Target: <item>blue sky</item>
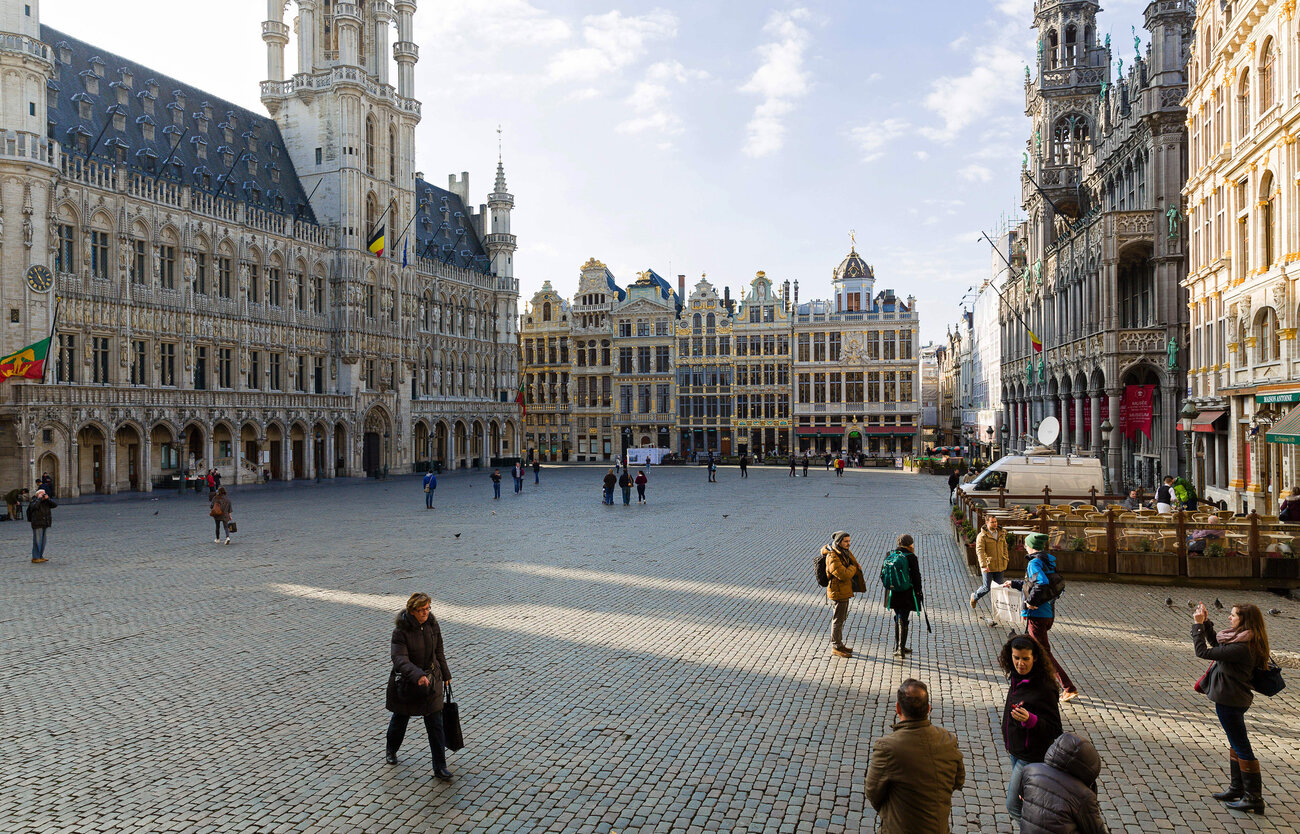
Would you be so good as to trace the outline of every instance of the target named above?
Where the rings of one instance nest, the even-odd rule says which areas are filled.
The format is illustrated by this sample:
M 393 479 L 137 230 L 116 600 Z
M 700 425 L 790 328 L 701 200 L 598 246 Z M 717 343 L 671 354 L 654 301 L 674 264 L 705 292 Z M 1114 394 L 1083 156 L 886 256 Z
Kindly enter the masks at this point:
M 418 167 L 432 183 L 444 184 L 448 173 L 467 170 L 479 202 L 492 187 L 500 123 L 509 185 L 517 200 L 512 228 L 519 238 L 516 272 L 525 301 L 548 279 L 565 295 L 575 290 L 580 266 L 591 256 L 606 262 L 624 284 L 648 266 L 667 277 L 685 273 L 691 288 L 703 272 L 715 286 L 739 290 L 761 269 L 777 282 L 799 280 L 801 300 L 829 295 L 831 272 L 848 251 L 850 230 L 856 230 L 857 250 L 875 267 L 878 287 L 918 296 L 924 341 L 941 338 L 967 288 L 989 272 L 990 252 L 977 237 L 1018 212 L 1020 154 L 1029 130 L 1023 112 L 1023 67 L 1033 57 L 1032 0 L 932 0 L 905 4 L 880 0 L 728 0 L 646 3 L 579 0 L 422 0 L 416 17 L 418 98 L 423 102 Z M 218 5 L 133 0 L 131 16 L 103 0 L 44 0 L 42 22 L 260 111 L 257 83 L 265 76 L 265 50 L 259 34 L 266 3 L 247 0 Z M 1131 25 L 1139 24 L 1146 0 L 1109 0 L 1098 25 L 1131 64 Z

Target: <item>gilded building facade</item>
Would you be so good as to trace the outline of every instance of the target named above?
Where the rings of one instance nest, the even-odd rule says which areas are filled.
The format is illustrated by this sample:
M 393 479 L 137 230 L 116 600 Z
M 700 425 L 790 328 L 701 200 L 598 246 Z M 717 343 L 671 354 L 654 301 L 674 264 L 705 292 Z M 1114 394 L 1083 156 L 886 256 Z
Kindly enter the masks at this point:
M 613 396 L 614 354 L 610 312 L 614 305 L 627 297 L 606 265 L 593 258 L 582 266 L 578 292 L 572 303 L 572 337 L 574 341 L 574 364 L 572 369 L 574 430 L 577 461 L 596 461 L 611 460 L 622 450 L 615 447 L 618 436 L 613 429 Z
M 274 4 L 262 27 L 269 71 L 260 93 L 270 119 L 40 24 L 38 4 L 0 4 L 6 91 L 30 104 L 5 108 L 0 145 L 0 301 L 8 311 L 0 355 L 55 334 L 45 383 L 9 381 L 0 387 L 0 481 L 19 485 L 48 472 L 59 495 L 150 489 L 163 478 L 217 467 L 229 482 L 402 471 L 435 462 L 459 468 L 518 452 L 515 243 L 503 167 L 485 204 L 472 209 L 467 175 L 452 177 L 446 190 L 428 184 L 416 170 L 414 132 L 422 110 L 414 95 L 413 0 L 364 4 L 296 3 L 297 73 L 285 78 L 285 4 Z M 376 258 L 367 244 L 382 227 L 388 247 Z M 49 269 L 53 287 L 44 292 L 36 266 Z M 390 54 L 396 64 L 396 87 L 389 82 Z
M 726 299 L 719 296 L 712 284 L 703 276 L 685 303 L 681 317 L 675 322 L 676 338 L 677 451 L 684 457 L 712 452 L 722 455 L 733 455 L 732 417 L 733 413 L 733 319 Z
M 798 453 L 822 454 L 837 451 L 883 456 L 909 456 L 919 447 L 921 428 L 919 360 L 919 321 L 914 298 L 900 299 L 890 289 L 874 292 L 875 272 L 853 248 L 833 273 L 834 298 L 798 304 L 793 321 L 793 414 Z
M 1011 448 L 1029 446 L 1041 421 L 1050 415 L 1060 420 L 1059 451 L 1103 456 L 1112 486 L 1154 486 L 1163 475 L 1184 472 L 1177 418 L 1184 399 L 1187 331 L 1185 229 L 1180 222 L 1181 189 L 1186 179 L 1186 57 L 1195 9 L 1189 0 L 1156 0 L 1144 9 L 1149 45 L 1130 54 L 1098 39 L 1098 4 L 1092 0 L 1039 0 L 1033 21 L 1041 42 L 1036 76 L 1025 79 L 1026 113 L 1033 122 L 1023 161 L 1022 196 L 1027 218 L 1012 245 L 1012 261 L 1028 265 L 1004 285 L 1000 314 L 1004 421 L 1011 429 Z M 1131 55 L 1128 73 L 1112 76 L 1112 64 Z M 1042 340 L 1042 352 L 1031 343 L 1030 330 Z
M 793 320 L 789 302 L 789 283 L 784 285 L 780 294 L 776 293 L 771 280 L 761 270 L 756 275 L 740 302 L 734 321 L 734 371 L 735 415 L 733 421 L 736 453 L 746 453 L 759 461 L 770 455 L 785 458 L 792 447 L 791 376 Z
M 646 270 L 627 288 L 623 298 L 612 305 L 609 313 L 616 357 L 613 379 L 616 396 L 613 418 L 613 426 L 619 454 L 629 447 L 652 447 L 670 448 L 677 421 L 677 411 L 674 388 L 674 356 L 677 317 L 682 308 L 681 299 L 668 282 L 651 270 Z
M 546 281 L 522 316 L 520 370 L 525 403 L 523 450 L 526 458 L 551 462 L 572 460 L 575 450 L 570 389 L 571 373 L 577 357 L 571 356 L 572 323 L 570 305 Z
M 1294 2 L 1198 3 L 1188 97 L 1191 173 L 1185 188 L 1190 239 L 1187 286 L 1191 316 L 1190 391 L 1198 413 L 1190 419 L 1194 481 L 1202 495 L 1235 511 L 1276 512 L 1281 492 L 1293 486 L 1300 473 L 1296 444 L 1300 442 L 1300 349 L 1295 338 L 1300 321 L 1295 262 L 1300 260 L 1300 56 L 1295 52 L 1300 29 Z

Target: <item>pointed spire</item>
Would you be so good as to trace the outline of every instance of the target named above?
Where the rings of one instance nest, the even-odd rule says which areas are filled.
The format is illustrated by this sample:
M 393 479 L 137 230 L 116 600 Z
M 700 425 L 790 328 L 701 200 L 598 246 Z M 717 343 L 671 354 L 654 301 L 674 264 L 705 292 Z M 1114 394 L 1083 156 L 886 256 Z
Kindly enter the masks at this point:
M 498 137 L 498 164 L 494 189 L 495 193 L 508 193 L 503 164 L 502 141 L 502 130 L 499 124 L 497 129 Z

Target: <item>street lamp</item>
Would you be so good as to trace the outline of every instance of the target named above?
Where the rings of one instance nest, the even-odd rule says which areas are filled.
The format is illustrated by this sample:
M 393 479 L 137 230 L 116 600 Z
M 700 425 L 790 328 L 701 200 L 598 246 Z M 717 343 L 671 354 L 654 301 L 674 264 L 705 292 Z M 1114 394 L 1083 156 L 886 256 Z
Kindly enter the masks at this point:
M 991 425 L 986 428 L 986 435 L 988 439 L 988 458 L 990 462 L 993 460 L 993 439 L 995 431 Z
M 1103 469 L 1104 489 L 1108 495 L 1111 489 L 1110 484 L 1110 477 L 1109 458 L 1108 454 L 1109 446 L 1108 438 L 1113 430 L 1113 426 L 1108 417 L 1101 423 L 1100 430 L 1102 439 L 1102 443 L 1098 453 L 1103 463 Z
M 1188 398 L 1179 413 L 1183 420 L 1183 429 L 1185 434 L 1184 459 L 1189 480 L 1195 481 L 1192 475 L 1192 440 L 1193 422 L 1199 412 L 1198 408 Z
M 386 479 L 388 475 L 389 461 L 389 442 L 390 434 L 386 431 L 383 436 L 384 442 L 384 455 L 383 478 Z

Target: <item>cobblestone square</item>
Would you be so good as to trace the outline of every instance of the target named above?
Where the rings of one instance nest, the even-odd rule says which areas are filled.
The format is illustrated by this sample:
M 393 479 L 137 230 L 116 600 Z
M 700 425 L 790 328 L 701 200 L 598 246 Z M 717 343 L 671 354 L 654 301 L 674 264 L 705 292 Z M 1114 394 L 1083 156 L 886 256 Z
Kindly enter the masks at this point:
M 30 565 L 28 525 L 0 523 L 6 561 L 0 573 L 0 770 L 0 832 L 381 832 L 859 832 L 876 827 L 862 790 L 873 738 L 892 723 L 894 689 L 908 675 L 932 685 L 935 721 L 958 734 L 966 761 L 967 787 L 954 798 L 953 829 L 960 832 L 1012 831 L 1002 803 L 1009 767 L 997 727 L 1005 689 L 994 659 L 1008 628 L 986 626 L 987 602 L 972 613 L 966 598 L 975 584 L 948 533 L 943 480 L 890 471 L 812 472 L 791 480 L 783 467 L 720 470 L 712 485 L 701 467 L 653 469 L 646 507 L 600 504 L 601 467 L 548 467 L 517 496 L 507 480 L 497 501 L 485 472 L 440 477 L 433 511 L 426 511 L 418 477 L 289 488 L 240 488 L 231 495 L 240 529 L 231 546 L 213 545 L 206 500 L 195 496 L 63 505 L 55 510 L 45 565 Z M 1271 641 L 1284 660 L 1296 658 L 1298 604 L 1267 594 L 1071 582 L 1052 633 L 1054 648 L 1084 694 L 1061 709 L 1065 726 L 1088 734 L 1102 752 L 1101 805 L 1112 831 L 1296 831 L 1300 816 L 1287 798 L 1300 782 L 1300 673 L 1287 668 L 1290 686 L 1277 698 L 1258 697 L 1246 719 L 1264 772 L 1267 817 L 1234 816 L 1203 794 L 1222 787 L 1227 748 L 1210 703 L 1190 688 L 1205 666 L 1192 652 L 1187 599 L 1247 601 L 1284 611 L 1269 620 Z M 396 767 L 384 764 L 384 688 L 393 615 L 416 589 L 429 592 L 444 635 L 468 747 L 448 756 L 453 782 L 435 782 L 419 722 L 412 726 Z M 892 630 L 875 577 L 881 555 L 902 531 L 917 536 L 933 633 L 913 627 L 915 654 L 904 663 L 890 657 Z M 834 529 L 849 529 L 871 590 L 853 602 L 846 636 L 858 655 L 846 661 L 829 653 L 830 611 L 813 577 L 812 556 Z

